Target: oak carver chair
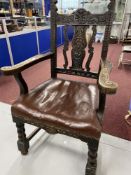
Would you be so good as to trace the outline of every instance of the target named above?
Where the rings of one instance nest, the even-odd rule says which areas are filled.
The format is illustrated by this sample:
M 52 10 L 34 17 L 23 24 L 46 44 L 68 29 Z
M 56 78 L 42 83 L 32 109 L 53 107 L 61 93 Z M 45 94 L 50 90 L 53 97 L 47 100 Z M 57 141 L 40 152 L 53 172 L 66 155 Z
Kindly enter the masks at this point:
M 51 50 L 48 54 L 38 55 L 28 60 L 13 66 L 0 68 L 4 75 L 14 75 L 15 78 L 20 88 L 20 96 L 14 103 L 11 109 L 13 120 L 16 124 L 18 135 L 18 142 L 17 142 L 19 151 L 25 156 L 28 152 L 30 139 L 42 128 L 51 134 L 55 134 L 59 133 L 79 139 L 88 144 L 88 160 L 85 172 L 86 175 L 96 175 L 97 159 L 97 152 L 102 129 L 102 123 L 103 115 L 106 99 L 106 94 L 112 94 L 116 93 L 117 87 L 117 83 L 110 81 L 109 76 L 111 69 L 111 63 L 106 59 L 108 50 L 111 28 L 114 16 L 114 7 L 115 1 L 111 0 L 108 6 L 108 10 L 103 14 L 92 14 L 84 9 L 78 9 L 70 15 L 58 14 L 56 4 L 58 0 L 51 0 Z M 38 86 L 31 90 L 29 90 L 27 85 L 21 74 L 22 71 L 39 62 L 43 61 L 49 59 L 51 60 L 51 79 Z M 97 30 L 97 26 L 105 26 L 105 31 L 100 62 L 98 72 L 91 72 L 90 68 L 90 64 L 92 60 L 94 51 L 93 44 Z M 65 40 L 63 52 L 65 63 L 62 69 L 57 66 L 57 51 L 56 47 L 57 33 L 57 25 L 64 25 L 64 32 Z M 57 74 L 65 74 L 90 78 L 95 79 L 96 83 L 95 85 L 89 84 L 87 78 L 87 83 L 68 80 L 60 78 L 57 78 Z M 72 66 L 68 66 L 67 52 L 69 44 L 67 30 L 70 25 L 74 27 L 74 34 L 72 42 L 72 48 L 71 52 Z M 85 68 L 82 67 L 85 56 L 85 49 L 87 45 L 85 33 L 89 26 L 92 26 L 93 33 L 88 46 L 88 50 L 89 54 Z M 28 137 L 26 137 L 24 125 L 26 123 L 39 127 Z

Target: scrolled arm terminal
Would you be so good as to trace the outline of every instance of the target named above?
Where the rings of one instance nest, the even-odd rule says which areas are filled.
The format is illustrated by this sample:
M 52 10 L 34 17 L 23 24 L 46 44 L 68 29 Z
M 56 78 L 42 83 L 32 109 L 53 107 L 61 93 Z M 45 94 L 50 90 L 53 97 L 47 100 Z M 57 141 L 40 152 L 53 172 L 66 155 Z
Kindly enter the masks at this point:
M 110 71 L 111 73 L 112 64 L 108 61 L 105 62 L 101 61 L 101 70 L 99 76 L 98 84 L 100 89 L 101 89 L 102 93 L 111 94 L 117 93 L 116 92 L 118 87 L 118 84 L 117 83 L 110 80 L 109 77 Z

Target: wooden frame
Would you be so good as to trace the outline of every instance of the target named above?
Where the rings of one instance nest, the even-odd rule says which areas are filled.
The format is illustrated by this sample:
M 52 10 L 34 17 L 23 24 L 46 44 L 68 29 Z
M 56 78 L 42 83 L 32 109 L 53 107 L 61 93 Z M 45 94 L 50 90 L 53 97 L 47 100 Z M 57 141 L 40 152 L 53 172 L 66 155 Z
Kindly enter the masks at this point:
M 21 71 L 22 71 L 35 64 L 50 58 L 51 60 L 51 78 L 57 78 L 58 73 L 85 77 L 92 78 L 97 80 L 100 91 L 99 108 L 97 112 L 101 120 L 104 111 L 106 98 L 106 94 L 112 94 L 116 92 L 118 86 L 116 83 L 109 80 L 109 74 L 111 70 L 111 64 L 106 60 L 109 44 L 112 23 L 114 18 L 114 12 L 113 14 L 114 8 L 115 0 L 111 0 L 108 6 L 108 10 L 105 14 L 95 15 L 92 14 L 83 9 L 79 9 L 71 15 L 63 15 L 57 14 L 57 8 L 56 6 L 57 0 L 51 0 L 51 52 L 44 55 L 39 55 L 21 63 L 11 67 L 4 67 L 0 70 L 6 75 L 14 75 L 17 82 L 20 88 L 20 94 L 23 95 L 28 93 L 28 87 L 25 81 L 22 76 Z M 85 137 L 79 134 L 74 134 L 69 131 L 61 129 L 62 128 L 48 126 L 38 121 L 37 122 L 33 121 L 26 120 L 12 114 L 13 120 L 16 124 L 17 129 L 18 133 L 18 148 L 24 155 L 28 153 L 29 144 L 29 140 L 41 129 L 45 129 L 48 133 L 53 134 L 59 133 L 74 137 L 79 139 L 87 143 L 89 148 L 88 157 L 88 162 L 86 167 L 85 175 L 95 175 L 97 164 L 97 152 L 99 143 L 99 139 Z M 90 64 L 93 57 L 94 49 L 92 45 L 94 41 L 96 32 L 96 25 L 106 25 L 104 39 L 102 49 L 100 67 L 98 72 L 90 72 Z M 65 63 L 62 69 L 57 66 L 57 50 L 56 46 L 57 34 L 57 25 L 62 24 L 66 25 L 65 26 L 64 33 L 65 38 L 65 42 L 63 52 Z M 69 43 L 67 32 L 68 25 L 74 25 L 74 35 L 72 43 L 72 49 L 71 53 L 72 57 L 72 66 L 68 68 L 68 59 L 66 53 L 68 49 Z M 85 49 L 87 45 L 85 35 L 86 30 L 89 25 L 92 25 L 93 34 L 88 47 L 89 51 L 89 56 L 85 68 L 82 67 L 85 54 Z M 38 127 L 38 128 L 28 139 L 25 134 L 24 123 L 32 124 Z

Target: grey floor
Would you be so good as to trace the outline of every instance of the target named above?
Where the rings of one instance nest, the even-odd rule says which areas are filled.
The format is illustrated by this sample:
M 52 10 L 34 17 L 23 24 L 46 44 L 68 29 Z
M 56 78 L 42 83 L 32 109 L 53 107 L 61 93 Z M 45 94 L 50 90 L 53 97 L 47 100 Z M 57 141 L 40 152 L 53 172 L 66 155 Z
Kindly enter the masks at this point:
M 0 148 L 0 175 L 84 175 L 84 171 L 87 158 L 87 153 L 88 149 L 86 144 L 76 139 L 75 139 L 61 135 L 49 135 L 43 131 L 40 131 L 34 138 L 31 142 L 29 153 L 27 156 L 22 156 L 17 150 L 16 142 L 17 138 L 16 129 L 14 123 L 11 121 L 10 106 L 4 103 L 0 103 L 0 137 L 1 141 Z M 99 150 L 98 157 L 98 162 L 97 175 L 131 175 L 131 142 L 111 136 L 104 134 L 102 134 Z M 26 125 L 27 133 L 28 133 L 34 128 Z

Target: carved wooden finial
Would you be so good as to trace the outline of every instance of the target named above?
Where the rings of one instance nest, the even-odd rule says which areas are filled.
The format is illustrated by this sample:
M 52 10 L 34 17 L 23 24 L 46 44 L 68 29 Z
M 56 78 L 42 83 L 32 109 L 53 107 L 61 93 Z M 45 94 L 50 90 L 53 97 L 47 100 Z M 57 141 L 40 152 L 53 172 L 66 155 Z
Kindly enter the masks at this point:
M 114 11 L 115 4 L 115 0 L 110 0 L 110 4 L 109 2 L 108 7 L 109 11 Z
M 58 1 L 59 0 L 51 0 L 51 10 L 54 9 L 55 9 L 56 12 L 58 10 L 56 5 Z

